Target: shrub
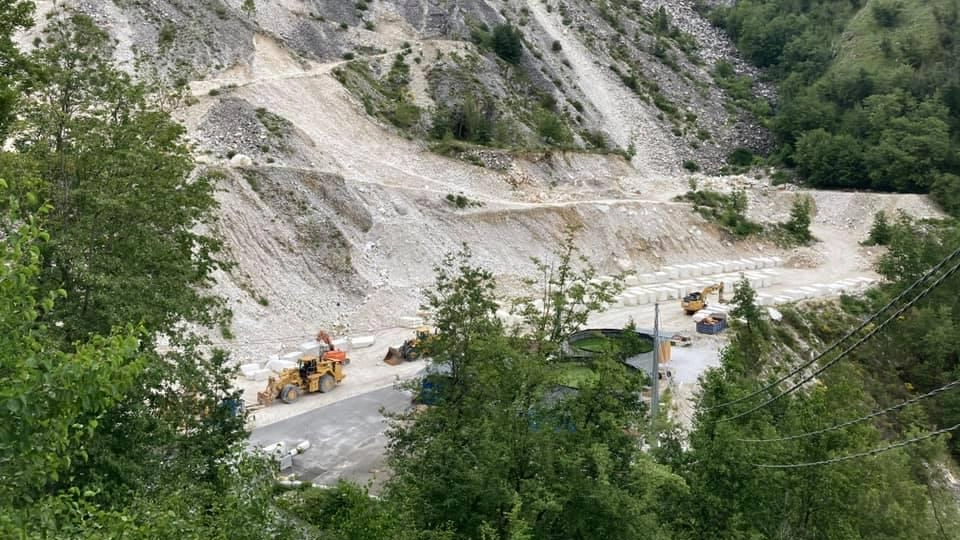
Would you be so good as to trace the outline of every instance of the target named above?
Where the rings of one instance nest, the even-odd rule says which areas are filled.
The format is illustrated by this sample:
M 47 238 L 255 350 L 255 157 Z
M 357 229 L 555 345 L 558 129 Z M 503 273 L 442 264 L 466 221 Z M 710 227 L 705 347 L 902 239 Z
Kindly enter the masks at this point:
M 559 40 L 554 40 L 551 47 L 552 51 L 557 52 L 561 51 L 562 50 L 562 46 Z
M 552 144 L 564 144 L 572 141 L 572 136 L 565 124 L 559 116 L 547 110 L 543 110 L 537 116 L 536 123 L 537 131 L 545 143 Z
M 170 23 L 165 23 L 161 28 L 158 35 L 158 46 L 162 48 L 168 46 L 173 43 L 176 35 L 176 27 Z
M 691 172 L 696 172 L 700 170 L 700 166 L 696 161 L 690 160 L 685 160 L 683 163 L 683 168 Z
M 750 166 L 753 162 L 754 155 L 750 150 L 742 147 L 739 147 L 729 154 L 727 158 L 727 163 L 731 164 L 731 165 L 743 167 Z
M 871 8 L 871 12 L 878 25 L 884 28 L 892 28 L 898 25 L 903 7 L 899 1 L 886 1 L 882 2 L 874 2 Z
M 595 130 L 591 131 L 584 131 L 581 135 L 586 142 L 592 147 L 602 150 L 608 149 L 609 145 L 606 135 L 600 130 Z
M 461 194 L 455 195 L 449 192 L 444 199 L 458 209 L 463 209 L 469 207 L 478 207 L 482 206 L 482 203 L 472 200 Z
M 519 30 L 511 25 L 507 24 L 502 24 L 494 27 L 492 37 L 492 46 L 495 53 L 504 60 L 512 64 L 518 64 L 522 56 L 523 50 L 523 46 Z

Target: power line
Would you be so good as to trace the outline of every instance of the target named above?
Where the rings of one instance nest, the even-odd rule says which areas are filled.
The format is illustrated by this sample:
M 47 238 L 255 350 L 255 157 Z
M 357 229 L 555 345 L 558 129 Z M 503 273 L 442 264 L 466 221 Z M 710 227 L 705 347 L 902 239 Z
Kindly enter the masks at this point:
M 889 317 L 878 326 L 873 328 L 868 333 L 827 363 L 789 388 L 764 402 L 746 411 L 731 417 L 721 418 L 719 422 L 734 420 L 753 413 L 769 405 L 784 396 L 793 392 L 832 366 L 866 341 L 897 318 L 904 312 L 942 283 L 947 278 L 960 269 L 959 263 L 948 270 L 930 285 Z
M 960 254 L 960 247 L 943 259 L 919 278 L 907 288 L 872 315 L 857 327 L 835 342 L 812 359 L 791 371 L 777 380 L 748 395 L 710 407 L 703 410 L 712 410 L 722 408 L 745 401 L 763 393 L 777 386 L 783 382 L 799 373 L 825 356 L 844 342 L 865 328 L 874 321 L 884 312 L 901 300 L 911 291 L 937 272 Z
M 757 443 L 778 442 L 794 440 L 830 432 L 850 426 L 888 413 L 905 407 L 936 395 L 956 386 L 960 385 L 960 380 L 956 380 L 920 396 L 915 397 L 901 403 L 856 419 L 838 424 L 819 430 L 783 437 L 767 439 L 735 439 L 736 441 L 748 443 Z
M 936 436 L 956 430 L 960 427 L 960 423 L 950 427 L 939 430 L 917 437 L 886 446 L 855 454 L 848 455 L 837 458 L 812 462 L 787 464 L 750 464 L 756 467 L 762 468 L 783 469 L 788 469 L 827 465 L 880 454 L 918 442 L 932 438 Z

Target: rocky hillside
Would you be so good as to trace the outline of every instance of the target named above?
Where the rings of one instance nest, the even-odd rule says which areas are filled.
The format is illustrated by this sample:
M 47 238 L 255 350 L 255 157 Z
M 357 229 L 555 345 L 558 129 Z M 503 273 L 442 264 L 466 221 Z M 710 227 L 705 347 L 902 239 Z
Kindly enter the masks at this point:
M 592 2 L 406 1 L 346 2 L 330 1 L 256 0 L 252 12 L 239 0 L 153 0 L 149 2 L 127 0 L 114 2 L 74 2 L 76 9 L 89 14 L 116 37 L 118 63 L 173 83 L 231 76 L 250 68 L 256 37 L 270 39 L 299 63 L 327 63 L 346 58 L 353 59 L 337 76 L 368 109 L 401 135 L 442 140 L 449 115 L 457 117 L 473 106 L 482 120 L 487 133 L 463 133 L 454 125 L 453 138 L 484 146 L 515 151 L 560 147 L 622 152 L 646 172 L 679 172 L 681 165 L 716 172 L 732 149 L 741 145 L 760 152 L 767 147 L 768 135 L 743 108 L 715 84 L 713 74 L 719 61 L 747 70 L 725 38 L 685 2 Z M 521 48 L 504 60 L 498 30 L 509 25 Z M 769 92 L 759 88 L 754 91 L 759 100 L 771 99 Z M 393 111 L 398 102 L 409 102 L 410 110 Z M 51 2 L 41 2 L 41 9 L 53 7 Z
M 480 262 L 497 273 L 505 289 L 515 293 L 521 277 L 532 273 L 531 256 L 545 257 L 568 225 L 582 226 L 581 246 L 602 272 L 653 268 L 663 264 L 751 254 L 776 248 L 752 241 L 733 244 L 717 228 L 672 198 L 688 189 L 689 170 L 718 171 L 738 146 L 762 152 L 770 137 L 752 119 L 751 108 L 767 106 L 772 94 L 754 80 L 727 40 L 691 9 L 691 2 L 511 2 L 468 0 L 358 1 L 256 0 L 254 11 L 244 10 L 244 1 L 120 0 L 113 2 L 72 2 L 74 8 L 90 15 L 114 35 L 116 61 L 141 76 L 183 85 L 184 98 L 174 113 L 186 127 L 201 170 L 220 179 L 220 222 L 213 226 L 238 264 L 218 285 L 235 315 L 232 344 L 242 356 L 276 353 L 281 345 L 300 343 L 318 327 L 372 329 L 392 326 L 399 316 L 414 313 L 442 256 L 468 241 Z M 786 191 L 757 189 L 758 208 L 786 209 L 793 197 Z M 856 204 L 864 215 L 850 217 L 866 224 L 878 203 Z M 37 2 L 40 28 L 53 2 Z M 909 203 L 927 213 L 935 212 L 921 200 Z M 719 176 L 710 182 L 723 190 L 730 182 Z M 746 185 L 768 185 L 768 180 L 749 179 Z M 21 40 L 27 47 L 38 29 Z M 725 81 L 714 81 L 719 66 Z

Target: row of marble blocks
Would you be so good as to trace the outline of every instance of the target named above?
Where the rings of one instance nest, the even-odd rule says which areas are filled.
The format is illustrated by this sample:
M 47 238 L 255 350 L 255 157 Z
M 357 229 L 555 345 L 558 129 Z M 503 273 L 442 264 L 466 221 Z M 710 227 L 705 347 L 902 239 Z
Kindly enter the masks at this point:
M 773 268 L 766 268 L 758 270 L 746 271 L 735 273 L 725 273 L 705 276 L 698 279 L 679 280 L 641 286 L 630 286 L 617 297 L 615 307 L 625 307 L 643 305 L 672 300 L 678 300 L 689 294 L 717 284 L 723 284 L 725 297 L 729 298 L 734 293 L 736 285 L 741 279 L 747 279 L 753 289 L 760 289 L 780 284 L 782 280 L 781 273 Z

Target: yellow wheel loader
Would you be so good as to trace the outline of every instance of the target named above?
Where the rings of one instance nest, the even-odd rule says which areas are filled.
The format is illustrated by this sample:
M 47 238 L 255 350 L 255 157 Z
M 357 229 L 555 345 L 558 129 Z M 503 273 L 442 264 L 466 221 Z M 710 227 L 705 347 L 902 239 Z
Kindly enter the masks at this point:
M 707 297 L 714 292 L 718 292 L 718 301 L 723 304 L 723 297 L 724 287 L 722 282 L 717 284 L 708 286 L 699 292 L 693 292 L 683 297 L 681 301 L 681 306 L 686 312 L 689 315 L 693 314 L 707 306 Z
M 292 403 L 298 400 L 302 394 L 317 392 L 325 393 L 333 390 L 344 378 L 343 365 L 349 361 L 344 351 L 326 351 L 321 356 L 311 355 L 306 355 L 298 359 L 298 366 L 294 368 L 287 368 L 282 370 L 278 377 L 270 377 L 266 389 L 257 394 L 258 403 L 264 406 L 270 405 L 278 398 L 285 403 Z
M 389 365 L 395 366 L 405 361 L 413 361 L 423 356 L 428 355 L 429 344 L 434 339 L 434 332 L 429 326 L 422 326 L 416 329 L 414 338 L 407 340 L 398 348 L 390 347 L 383 361 Z

